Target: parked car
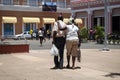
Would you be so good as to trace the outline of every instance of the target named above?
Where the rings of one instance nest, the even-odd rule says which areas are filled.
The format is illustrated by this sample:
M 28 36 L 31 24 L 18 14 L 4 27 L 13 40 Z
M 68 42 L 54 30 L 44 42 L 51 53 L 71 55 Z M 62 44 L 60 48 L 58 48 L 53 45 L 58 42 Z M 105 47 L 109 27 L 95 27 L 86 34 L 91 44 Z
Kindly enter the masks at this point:
M 14 38 L 15 40 L 26 39 L 31 39 L 31 36 L 29 32 L 30 31 L 26 31 L 20 34 L 15 35 Z M 35 32 L 34 34 L 33 32 L 33 38 L 37 37 L 36 36 Z

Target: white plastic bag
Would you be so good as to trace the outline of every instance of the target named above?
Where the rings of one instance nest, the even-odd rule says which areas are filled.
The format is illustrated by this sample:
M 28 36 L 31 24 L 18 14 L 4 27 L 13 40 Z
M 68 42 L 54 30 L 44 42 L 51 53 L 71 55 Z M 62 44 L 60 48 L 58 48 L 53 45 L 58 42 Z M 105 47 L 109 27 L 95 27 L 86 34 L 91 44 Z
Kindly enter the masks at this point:
M 50 50 L 50 54 L 54 56 L 58 56 L 59 55 L 59 51 L 55 45 L 53 44 Z

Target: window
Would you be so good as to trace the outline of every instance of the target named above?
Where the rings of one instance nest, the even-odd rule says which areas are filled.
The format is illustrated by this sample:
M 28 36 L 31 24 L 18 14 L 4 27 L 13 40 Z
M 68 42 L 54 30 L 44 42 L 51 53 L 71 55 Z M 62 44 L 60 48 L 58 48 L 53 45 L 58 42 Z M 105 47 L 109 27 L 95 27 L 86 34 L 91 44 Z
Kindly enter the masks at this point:
M 29 0 L 29 6 L 38 6 L 38 0 Z
M 4 37 L 9 37 L 13 35 L 14 35 L 14 30 L 13 23 L 4 23 Z
M 27 0 L 23 0 L 23 5 L 27 5 Z
M 45 2 L 51 2 L 51 0 L 42 0 Z
M 19 0 L 13 0 L 13 4 L 15 5 L 19 5 Z
M 42 10 L 45 11 L 57 11 L 57 7 L 56 9 L 57 5 L 56 7 L 56 2 L 44 2 L 42 5 Z
M 38 0 L 38 6 L 42 6 L 42 1 L 44 0 Z
M 61 8 L 65 8 L 65 3 L 63 2 L 59 2 L 59 7 Z
M 11 5 L 12 3 L 12 1 L 10 0 L 2 0 L 3 4 L 6 5 Z
M 30 31 L 31 27 L 33 30 L 36 30 L 37 26 L 36 27 L 36 23 L 24 23 L 24 31 Z
M 66 4 L 64 0 L 59 0 L 61 1 L 57 2 L 58 7 L 63 8 L 65 8 L 65 4 Z

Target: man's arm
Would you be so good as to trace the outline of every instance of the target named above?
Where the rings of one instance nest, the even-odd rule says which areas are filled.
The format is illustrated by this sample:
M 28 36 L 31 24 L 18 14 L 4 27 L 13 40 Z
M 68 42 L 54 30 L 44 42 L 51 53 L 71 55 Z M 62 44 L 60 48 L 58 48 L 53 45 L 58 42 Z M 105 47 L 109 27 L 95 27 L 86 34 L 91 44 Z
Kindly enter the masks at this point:
M 53 31 L 53 39 L 52 43 L 54 44 L 55 43 L 55 39 L 57 32 L 58 31 Z
M 79 43 L 78 45 L 80 48 L 81 44 L 81 39 L 80 30 L 78 30 L 77 35 L 78 33 Z

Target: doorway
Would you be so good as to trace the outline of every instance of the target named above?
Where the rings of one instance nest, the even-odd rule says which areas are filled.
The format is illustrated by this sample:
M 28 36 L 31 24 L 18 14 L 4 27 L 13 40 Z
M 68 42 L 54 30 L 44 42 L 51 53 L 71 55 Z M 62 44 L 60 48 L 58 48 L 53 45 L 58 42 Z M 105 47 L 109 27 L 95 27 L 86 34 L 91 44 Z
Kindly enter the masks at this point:
M 117 33 L 120 34 L 120 16 L 113 16 L 112 19 L 112 31 L 113 33 Z
M 44 24 L 45 28 L 45 31 L 46 37 L 50 39 L 52 30 L 52 25 L 50 24 Z

